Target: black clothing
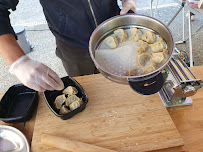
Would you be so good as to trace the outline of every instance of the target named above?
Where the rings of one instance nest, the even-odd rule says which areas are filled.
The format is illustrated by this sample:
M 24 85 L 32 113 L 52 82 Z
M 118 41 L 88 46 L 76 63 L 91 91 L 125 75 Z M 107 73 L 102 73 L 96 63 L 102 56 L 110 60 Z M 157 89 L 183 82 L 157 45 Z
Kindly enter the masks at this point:
M 95 72 L 95 67 L 89 55 L 88 49 L 89 39 L 91 34 L 98 24 L 111 17 L 119 14 L 120 10 L 117 4 L 117 0 L 40 0 L 48 25 L 53 34 L 55 35 L 57 44 L 56 55 L 61 59 L 65 69 L 70 76 L 77 76 L 82 75 L 91 74 Z M 0 0 L 0 35 L 7 34 L 11 34 L 15 35 L 10 23 L 9 16 L 9 9 L 15 10 L 19 0 Z
M 73 77 L 75 76 L 79 76 L 98 73 L 98 71 L 95 66 L 91 58 L 87 49 L 81 48 L 76 47 L 68 45 L 68 44 L 58 40 L 56 42 L 57 46 L 56 50 L 56 54 L 62 61 L 64 67 L 69 76 Z
M 43 8 L 44 13 L 50 29 L 56 38 L 68 44 L 81 48 L 88 48 L 88 44 L 90 36 L 93 31 L 96 27 L 96 24 L 100 25 L 99 24 L 105 20 L 111 17 L 119 14 L 120 10 L 117 4 L 117 0 L 39 0 Z M 0 35 L 6 34 L 10 33 L 15 35 L 15 34 L 10 24 L 9 15 L 10 14 L 9 9 L 15 10 L 17 5 L 19 1 L 17 0 L 0 0 Z M 96 18 L 97 23 L 94 23 Z M 93 11 L 92 14 L 91 7 Z M 94 18 L 95 15 L 95 19 Z
M 17 0 L 0 0 L 0 35 L 7 34 L 12 34 L 17 38 L 15 33 L 12 27 L 11 26 L 9 17 L 10 13 L 8 10 L 11 9 L 14 10 L 12 11 L 16 10 L 16 7 L 19 1 Z

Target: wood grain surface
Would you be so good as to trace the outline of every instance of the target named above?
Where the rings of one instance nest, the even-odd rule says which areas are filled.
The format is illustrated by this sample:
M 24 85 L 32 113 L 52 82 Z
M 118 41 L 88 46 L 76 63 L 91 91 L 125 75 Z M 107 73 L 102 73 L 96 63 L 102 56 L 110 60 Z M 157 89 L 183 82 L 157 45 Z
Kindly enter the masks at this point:
M 176 126 L 183 139 L 184 143 L 184 149 L 186 149 L 191 152 L 203 152 L 203 88 L 200 88 L 194 96 L 192 96 L 193 103 L 191 106 L 187 106 L 179 107 L 168 108 L 168 111 Z M 197 78 L 203 80 L 203 66 L 195 67 L 190 68 L 193 73 L 196 77 Z
M 41 139 L 41 143 L 46 145 L 50 146 L 64 150 L 65 150 L 73 152 L 116 152 L 118 151 L 111 150 L 104 148 L 93 145 L 72 140 L 62 137 L 55 136 L 51 135 L 43 134 Z
M 32 145 L 32 152 L 46 151 L 59 152 L 64 152 L 62 150 L 41 144 L 41 140 L 42 134 L 48 134 L 75 140 L 113 150 L 122 152 L 149 151 L 172 147 L 183 145 L 183 142 L 170 116 L 159 97 L 158 94 L 147 96 L 141 95 L 134 92 L 129 85 L 123 85 L 115 83 L 105 78 L 101 74 L 85 76 L 75 78 L 82 86 L 85 90 L 89 98 L 89 101 L 85 110 L 72 118 L 67 120 L 62 120 L 53 114 L 46 104 L 43 98 L 40 98 L 35 124 Z
M 203 139 L 203 128 L 202 124 L 203 120 L 202 115 L 203 117 L 203 89 L 200 89 L 192 98 L 194 102 L 192 106 L 168 108 L 168 111 L 182 137 L 184 142 L 184 146 L 182 147 L 177 147 L 158 150 L 153 151 L 155 152 L 202 152 L 203 150 L 203 145 L 202 147 Z M 29 142 L 31 142 L 32 138 L 35 119 L 35 114 L 34 114 L 31 120 L 26 123 L 26 125 L 24 133 L 28 139 Z M 196 77 L 203 80 L 203 66 L 198 66 L 200 67 L 196 67 L 190 68 Z M 7 124 L 1 121 L 0 120 L 0 124 L 4 124 L 13 126 L 21 130 L 23 126 L 23 124 L 22 123 L 12 124 Z M 0 93 L 0 99 L 3 95 L 3 93 Z M 43 98 L 41 94 L 39 98 Z

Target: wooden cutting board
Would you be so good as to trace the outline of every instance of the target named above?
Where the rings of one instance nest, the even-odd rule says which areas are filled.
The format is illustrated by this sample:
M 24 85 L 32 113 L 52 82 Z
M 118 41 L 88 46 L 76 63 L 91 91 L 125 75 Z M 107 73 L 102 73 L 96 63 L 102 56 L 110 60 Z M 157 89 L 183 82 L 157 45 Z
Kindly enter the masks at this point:
M 72 118 L 67 120 L 62 120 L 53 114 L 46 104 L 43 98 L 40 99 L 36 118 L 32 143 L 32 152 L 46 151 L 59 152 L 64 152 L 62 150 L 41 144 L 40 140 L 43 133 L 64 137 L 75 140 L 122 152 L 149 151 L 183 145 L 183 142 L 171 118 L 159 97 L 158 94 L 147 96 L 138 94 L 131 89 L 129 85 L 124 85 L 113 82 L 105 78 L 101 74 L 85 76 L 75 78 L 82 86 L 85 90 L 89 98 L 89 101 L 85 110 Z

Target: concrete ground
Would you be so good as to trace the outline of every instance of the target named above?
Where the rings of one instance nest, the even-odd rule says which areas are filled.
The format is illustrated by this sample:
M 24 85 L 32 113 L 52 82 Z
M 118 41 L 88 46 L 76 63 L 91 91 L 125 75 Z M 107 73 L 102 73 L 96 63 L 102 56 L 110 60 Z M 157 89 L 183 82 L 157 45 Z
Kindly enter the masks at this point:
M 61 77 L 63 77 L 67 75 L 65 71 L 59 58 L 56 57 L 55 52 L 56 47 L 54 37 L 48 28 L 39 0 L 26 1 L 20 0 L 16 11 L 12 12 L 10 16 L 12 25 L 21 25 L 25 27 L 26 31 L 27 37 L 30 42 L 35 48 L 27 55 L 31 58 L 39 61 L 47 65 L 51 68 Z M 193 58 L 196 66 L 203 65 L 203 45 L 202 41 L 203 37 L 203 28 L 201 28 L 203 25 L 203 17 L 195 16 L 195 20 L 192 23 L 192 31 L 193 37 L 192 35 L 193 47 Z M 175 13 L 181 6 L 173 0 L 168 0 L 166 1 L 160 0 L 157 14 L 156 18 L 166 24 L 168 23 Z M 15 76 L 12 75 L 8 72 L 9 68 L 3 59 L 0 56 L 0 92 L 5 92 L 11 86 L 15 84 L 20 83 Z M 182 40 L 182 12 L 177 16 L 177 17 L 172 23 L 169 27 L 173 34 L 175 41 Z M 137 6 L 138 14 L 144 14 L 150 16 L 150 0 L 141 1 L 143 0 L 137 0 Z M 186 16 L 185 20 L 185 34 L 186 44 L 177 45 L 178 49 L 188 52 L 188 19 Z M 155 7 L 156 1 L 153 2 Z M 185 14 L 186 15 L 187 11 L 186 9 Z

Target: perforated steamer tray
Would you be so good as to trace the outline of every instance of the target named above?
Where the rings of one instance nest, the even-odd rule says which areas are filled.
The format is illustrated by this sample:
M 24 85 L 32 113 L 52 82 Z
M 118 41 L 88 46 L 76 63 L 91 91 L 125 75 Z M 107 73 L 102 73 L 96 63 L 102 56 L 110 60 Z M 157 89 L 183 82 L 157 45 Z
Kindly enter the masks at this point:
M 163 85 L 164 79 L 161 72 L 168 63 L 172 57 L 174 51 L 175 45 L 172 34 L 167 26 L 160 21 L 154 18 L 148 16 L 136 14 L 127 14 L 123 15 L 119 15 L 108 19 L 103 22 L 95 29 L 91 35 L 89 42 L 89 52 L 92 59 L 95 65 L 102 75 L 112 81 L 123 84 L 129 85 L 135 91 L 141 94 L 148 95 L 153 94 L 159 91 Z M 125 59 L 126 62 L 122 62 L 123 65 L 120 65 L 120 60 L 114 64 L 119 70 L 116 71 L 114 68 L 115 66 L 112 69 L 112 62 L 116 59 L 115 55 L 110 61 L 106 59 L 101 63 L 98 63 L 98 58 L 95 59 L 96 51 L 100 46 L 102 41 L 109 35 L 113 34 L 113 30 L 114 31 L 119 28 L 128 29 L 133 26 L 143 30 L 147 29 L 148 30 L 152 30 L 156 32 L 160 35 L 167 45 L 168 58 L 162 66 L 158 67 L 153 72 L 153 70 L 148 73 L 144 74 L 138 74 L 135 68 L 136 74 L 128 74 L 129 67 L 125 67 L 126 65 L 130 65 L 135 63 L 127 62 L 131 57 L 136 58 L 131 55 Z M 107 64 L 106 68 L 103 63 Z M 127 73 L 126 76 L 122 73 Z
M 142 68 L 138 67 L 136 63 L 136 58 L 137 54 L 136 51 L 138 48 L 138 42 L 133 41 L 129 40 L 130 36 L 130 27 L 135 27 L 141 31 L 143 35 L 146 31 L 150 31 L 153 32 L 156 36 L 156 41 L 153 43 L 157 42 L 159 35 L 158 33 L 148 28 L 141 26 L 135 26 L 131 25 L 133 26 L 123 26 L 115 28 L 106 33 L 100 40 L 95 51 L 95 59 L 98 64 L 106 71 L 115 75 L 122 76 L 128 76 L 127 73 L 130 69 L 134 69 L 134 68 L 138 69 L 138 70 L 139 75 L 143 70 L 145 68 L 151 64 L 151 58 L 150 61 Z M 105 45 L 103 41 L 106 37 L 111 36 L 116 36 L 113 32 L 118 29 L 124 29 L 128 35 L 128 40 L 125 42 L 121 42 L 116 49 L 112 49 Z M 151 49 L 149 47 L 146 53 L 152 53 Z M 158 68 L 162 66 L 158 65 Z M 166 46 L 165 44 L 166 48 L 167 50 L 167 44 Z

